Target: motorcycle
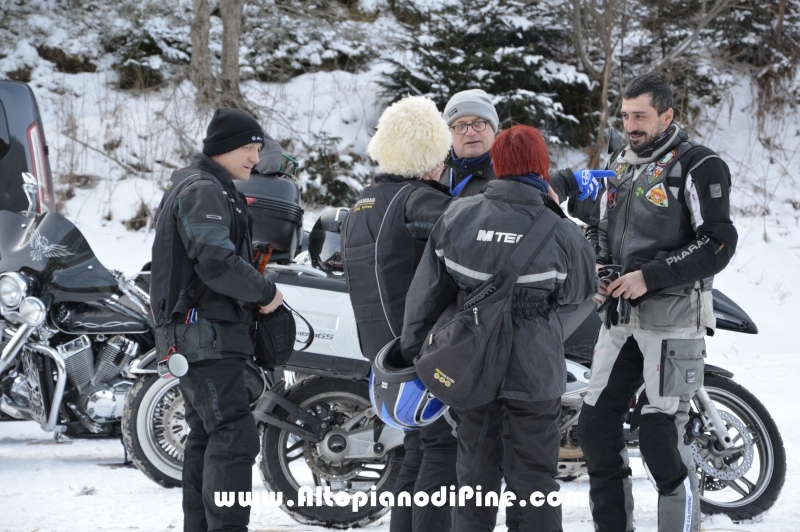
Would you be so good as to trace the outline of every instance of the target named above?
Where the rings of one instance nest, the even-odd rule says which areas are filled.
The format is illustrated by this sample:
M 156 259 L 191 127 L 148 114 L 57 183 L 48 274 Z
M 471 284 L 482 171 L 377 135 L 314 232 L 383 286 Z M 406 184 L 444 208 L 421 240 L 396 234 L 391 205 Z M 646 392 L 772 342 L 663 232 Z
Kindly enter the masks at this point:
M 403 452 L 403 432 L 383 424 L 370 407 L 367 383 L 369 365 L 360 353 L 353 312 L 343 277 L 313 268 L 305 252 L 296 257 L 285 250 L 296 250 L 300 235 L 299 197 L 288 179 L 273 181 L 267 192 L 252 176 L 250 181 L 236 184 L 245 192 L 256 222 L 253 239 L 279 243 L 283 253 L 271 256 L 266 275 L 276 283 L 286 299 L 313 326 L 314 342 L 308 351 L 295 351 L 287 364 L 273 374 L 250 366 L 247 379 L 253 413 L 259 425 L 261 444 L 258 467 L 267 491 L 283 494 L 281 508 L 301 523 L 343 528 L 364 525 L 384 515 L 389 508 L 366 506 L 356 512 L 326 502 L 316 488 L 329 488 L 333 495 L 392 491 Z M 732 379 L 733 374 L 717 366 L 705 365 L 704 386 L 692 399 L 695 437 L 691 447 L 701 484 L 701 510 L 707 514 L 723 513 L 738 521 L 753 519 L 773 506 L 782 488 L 786 472 L 785 450 L 777 426 L 759 400 Z M 164 486 L 180 486 L 183 446 L 187 433 L 177 379 L 165 380 L 156 375 L 156 354 L 152 353 L 136 362 L 140 375 L 127 397 L 123 418 L 123 438 L 135 464 L 149 477 Z M 560 308 L 568 375 L 559 426 L 562 437 L 558 468 L 560 481 L 570 481 L 586 473 L 586 462 L 576 437 L 578 418 L 591 373 L 591 359 L 600 324 L 593 302 Z M 713 291 L 718 330 L 755 334 L 758 328 L 744 311 L 718 290 Z M 638 429 L 630 427 L 642 403 L 640 390 L 626 422 L 625 434 L 630 456 L 638 456 Z M 314 489 L 312 505 L 298 505 L 300 491 Z M 258 207 L 279 215 L 267 222 L 256 215 Z M 302 321 L 297 322 L 298 337 L 311 334 Z M 266 234 L 280 222 L 288 223 L 278 234 Z
M 29 202 L 28 210 L 21 213 L 0 210 L 0 316 L 0 420 L 36 420 L 44 431 L 55 433 L 56 439 L 119 436 L 124 399 L 135 380 L 134 361 L 141 352 L 153 352 L 154 341 L 148 318 L 149 297 L 144 279 L 125 277 L 121 272 L 107 270 L 97 259 L 81 233 L 70 221 L 54 212 L 35 213 L 37 182 L 31 174 L 23 173 L 23 187 Z

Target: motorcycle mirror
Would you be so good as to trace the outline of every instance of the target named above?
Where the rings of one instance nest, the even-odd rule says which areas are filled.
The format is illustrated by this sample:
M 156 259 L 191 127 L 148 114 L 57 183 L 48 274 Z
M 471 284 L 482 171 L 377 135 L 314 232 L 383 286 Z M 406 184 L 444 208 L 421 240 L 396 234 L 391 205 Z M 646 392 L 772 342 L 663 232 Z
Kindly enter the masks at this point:
M 38 190 L 38 182 L 34 176 L 27 172 L 22 172 L 23 183 L 22 187 L 26 195 L 28 202 L 28 209 L 22 213 L 23 216 L 28 217 L 34 217 L 36 213 L 36 201 Z

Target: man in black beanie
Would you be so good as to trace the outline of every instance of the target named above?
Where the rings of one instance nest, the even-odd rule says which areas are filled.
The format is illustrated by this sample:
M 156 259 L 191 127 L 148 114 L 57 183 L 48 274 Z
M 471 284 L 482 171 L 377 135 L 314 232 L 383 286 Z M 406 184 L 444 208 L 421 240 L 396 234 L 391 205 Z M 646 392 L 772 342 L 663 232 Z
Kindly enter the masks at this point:
M 185 418 L 190 431 L 185 443 L 183 470 L 184 532 L 247 531 L 251 508 L 235 503 L 229 507 L 215 505 L 215 492 L 249 492 L 252 488 L 252 469 L 259 447 L 256 425 L 249 408 L 248 392 L 243 377 L 246 361 L 254 352 L 251 330 L 254 304 L 264 313 L 273 312 L 282 302 L 282 296 L 273 283 L 258 273 L 252 264 L 251 219 L 244 196 L 235 189 L 233 179 L 248 180 L 252 168 L 259 160 L 258 153 L 266 137 L 259 124 L 242 110 L 224 108 L 216 110 L 208 127 L 202 154 L 195 154 L 189 166 L 175 171 L 156 215 L 156 234 L 152 252 L 151 303 L 159 358 L 178 352 L 189 361 L 188 373 L 180 377 L 180 387 L 185 403 Z

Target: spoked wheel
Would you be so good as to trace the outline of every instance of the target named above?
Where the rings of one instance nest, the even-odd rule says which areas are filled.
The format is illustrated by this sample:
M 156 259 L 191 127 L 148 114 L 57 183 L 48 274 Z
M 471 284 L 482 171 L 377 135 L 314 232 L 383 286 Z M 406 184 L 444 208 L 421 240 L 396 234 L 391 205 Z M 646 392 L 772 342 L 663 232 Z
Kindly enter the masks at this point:
M 139 378 L 126 397 L 122 423 L 123 440 L 134 464 L 148 477 L 165 487 L 175 487 L 181 485 L 184 444 L 189 431 L 184 419 L 185 403 L 178 387 L 178 379 L 165 380 L 156 375 L 147 375 Z
M 164 487 L 181 487 L 185 443 L 190 431 L 185 420 L 185 401 L 180 391 L 178 378 L 164 379 L 155 374 L 140 376 L 126 396 L 122 422 L 123 441 L 134 463 L 145 475 Z M 268 384 L 269 378 L 251 362 L 245 367 L 244 378 L 251 404 L 257 400 Z
M 349 460 L 336 457 L 347 444 L 345 434 L 350 430 L 363 428 L 377 423 L 377 418 L 360 415 L 370 408 L 367 382 L 331 378 L 312 378 L 304 381 L 289 392 L 288 399 L 321 420 L 329 420 L 334 428 L 323 441 L 317 443 L 304 441 L 297 436 L 272 425 L 263 425 L 261 435 L 261 457 L 259 467 L 264 482 L 268 490 L 283 494 L 281 508 L 301 523 L 340 528 L 362 526 L 379 518 L 388 511 L 388 507 L 368 503 L 355 512 L 349 504 L 345 508 L 331 503 L 341 493 L 352 495 L 361 491 L 371 498 L 373 485 L 378 498 L 382 492 L 391 492 L 394 487 L 400 466 L 393 462 L 394 450 L 387 451 L 382 457 L 371 460 Z M 302 488 L 311 488 L 311 500 L 302 505 L 298 504 L 298 494 Z M 317 487 L 321 487 L 322 499 L 317 498 Z M 348 421 L 361 417 L 355 425 Z M 326 501 L 326 488 L 331 492 Z
M 786 471 L 786 458 L 784 446 L 776 424 L 760 401 L 744 388 L 728 378 L 706 374 L 704 386 L 720 413 L 721 418 L 727 426 L 732 445 L 729 449 L 722 450 L 715 444 L 716 438 L 710 433 L 701 434 L 692 445 L 692 451 L 697 467 L 697 473 L 700 483 L 701 509 L 704 514 L 725 514 L 735 521 L 750 520 L 767 511 L 776 501 L 784 483 Z

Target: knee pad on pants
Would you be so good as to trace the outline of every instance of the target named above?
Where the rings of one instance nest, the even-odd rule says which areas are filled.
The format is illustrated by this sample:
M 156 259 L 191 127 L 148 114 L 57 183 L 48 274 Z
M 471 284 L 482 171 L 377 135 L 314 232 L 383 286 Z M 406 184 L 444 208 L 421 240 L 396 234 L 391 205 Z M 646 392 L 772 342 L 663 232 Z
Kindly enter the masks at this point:
M 687 470 L 682 459 L 678 446 L 683 444 L 677 429 L 674 416 L 660 413 L 649 413 L 641 416 L 640 427 L 640 447 L 642 455 L 656 483 L 658 490 L 663 494 L 669 494 L 676 490 L 687 476 Z

